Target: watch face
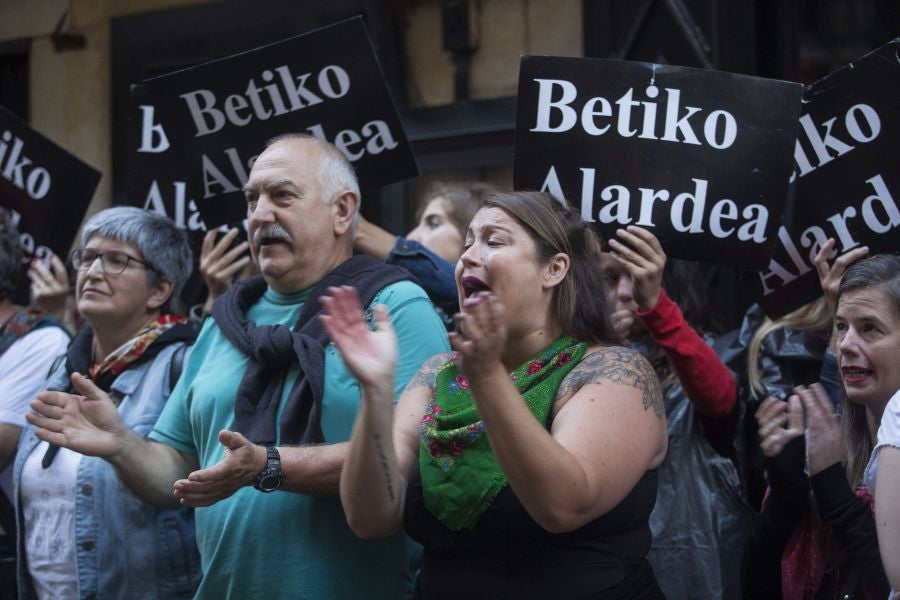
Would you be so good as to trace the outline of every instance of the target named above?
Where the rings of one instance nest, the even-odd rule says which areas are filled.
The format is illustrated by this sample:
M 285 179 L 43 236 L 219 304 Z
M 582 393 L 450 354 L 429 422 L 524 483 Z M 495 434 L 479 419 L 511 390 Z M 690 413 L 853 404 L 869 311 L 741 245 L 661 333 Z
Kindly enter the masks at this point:
M 268 474 L 259 478 L 258 483 L 258 489 L 268 492 L 273 491 L 279 488 L 282 482 L 281 474 Z

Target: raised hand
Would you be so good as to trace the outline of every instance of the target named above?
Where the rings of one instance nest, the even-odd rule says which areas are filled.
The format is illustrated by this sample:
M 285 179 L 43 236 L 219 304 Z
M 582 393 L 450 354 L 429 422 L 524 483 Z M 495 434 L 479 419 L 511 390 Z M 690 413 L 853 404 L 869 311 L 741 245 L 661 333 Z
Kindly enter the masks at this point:
M 662 287 L 662 278 L 667 258 L 657 238 L 646 229 L 634 225 L 616 231 L 616 235 L 623 240 L 610 239 L 609 244 L 612 250 L 611 256 L 626 268 L 632 276 L 633 282 L 633 297 L 639 308 L 646 311 L 652 309 L 658 300 Z
M 67 299 L 71 287 L 65 264 L 53 253 L 50 257 L 49 269 L 41 260 L 36 259 L 32 261 L 27 274 L 31 282 L 31 298 L 40 307 L 54 315 L 63 316 L 65 312 Z
M 246 253 L 250 245 L 246 240 L 230 249 L 230 245 L 240 232 L 238 228 L 232 228 L 216 242 L 217 230 L 209 230 L 204 237 L 199 265 L 200 270 L 209 292 L 209 303 L 222 294 L 231 286 L 239 272 L 248 265 L 251 259 Z
M 764 455 L 770 458 L 777 456 L 789 441 L 804 435 L 803 418 L 803 409 L 799 396 L 793 395 L 786 402 L 770 396 L 762 402 L 755 415 L 759 427 L 760 445 Z
M 183 505 L 195 507 L 208 506 L 229 497 L 242 487 L 252 484 L 256 476 L 266 465 L 266 449 L 252 443 L 239 433 L 226 430 L 221 430 L 218 437 L 225 449 L 223 459 L 213 467 L 192 472 L 186 479 L 180 479 L 174 483 L 174 494 Z
M 398 354 L 395 334 L 391 325 L 387 309 L 382 304 L 373 308 L 376 328 L 374 332 L 369 329 L 356 290 L 350 286 L 329 287 L 328 294 L 320 298 L 324 310 L 321 316 L 322 323 L 331 340 L 339 350 L 343 360 L 351 374 L 358 380 L 361 386 L 393 384 L 393 376 Z
M 52 444 L 70 449 L 85 455 L 109 458 L 121 450 L 129 430 L 121 421 L 117 408 L 107 395 L 89 380 L 78 373 L 73 373 L 71 378 L 74 388 L 82 395 L 47 391 L 41 392 L 31 404 L 34 413 L 25 414 L 28 422 L 37 427 L 36 433 L 39 438 Z
M 454 316 L 459 331 L 449 335 L 451 347 L 461 355 L 460 371 L 471 380 L 489 372 L 501 361 L 507 335 L 505 320 L 505 307 L 491 292 L 479 292 L 465 300 L 460 313 Z
M 854 262 L 868 254 L 869 250 L 867 246 L 856 248 L 838 257 L 831 266 L 828 261 L 834 254 L 835 239 L 829 238 L 816 255 L 814 261 L 824 295 L 832 314 L 836 313 L 838 288 L 842 277 L 847 268 Z
M 816 383 L 807 388 L 802 386 L 796 387 L 795 391 L 802 401 L 806 417 L 806 439 L 807 457 L 810 473 L 814 475 L 837 463 L 842 462 L 846 456 L 843 443 L 843 434 L 840 422 L 840 417 L 834 413 L 831 402 L 827 394 L 820 384 Z

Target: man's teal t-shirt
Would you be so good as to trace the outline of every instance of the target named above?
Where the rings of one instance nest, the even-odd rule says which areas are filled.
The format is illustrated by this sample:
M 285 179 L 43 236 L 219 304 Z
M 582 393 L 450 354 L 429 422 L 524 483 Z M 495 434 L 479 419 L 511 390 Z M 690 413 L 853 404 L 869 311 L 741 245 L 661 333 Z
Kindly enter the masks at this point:
M 338 497 L 313 497 L 290 492 L 263 493 L 246 486 L 227 499 L 196 511 L 197 540 L 202 560 L 203 578 L 196 598 L 325 599 L 357 598 L 394 600 L 411 595 L 412 567 L 416 560 L 417 547 L 401 534 L 378 540 L 361 540 L 350 531 Z M 234 428 L 234 395 L 240 384 L 248 361 L 219 330 L 213 319 L 207 319 L 179 381 L 149 438 L 198 456 L 200 468 L 209 468 L 222 460 L 224 448 L 218 441 L 219 430 Z M 449 349 L 445 329 L 426 294 L 417 284 L 406 281 L 387 286 L 377 294 L 371 305 L 387 305 L 398 341 L 399 359 L 395 375 L 395 401 L 425 359 Z M 349 440 L 361 393 L 357 382 L 347 370 L 334 345 L 325 349 L 325 380 L 321 424 L 327 443 Z M 294 324 L 305 301 L 314 301 L 307 291 L 285 296 L 269 289 L 247 314 L 257 325 Z M 300 370 L 296 365 L 289 370 L 282 397 L 282 406 Z

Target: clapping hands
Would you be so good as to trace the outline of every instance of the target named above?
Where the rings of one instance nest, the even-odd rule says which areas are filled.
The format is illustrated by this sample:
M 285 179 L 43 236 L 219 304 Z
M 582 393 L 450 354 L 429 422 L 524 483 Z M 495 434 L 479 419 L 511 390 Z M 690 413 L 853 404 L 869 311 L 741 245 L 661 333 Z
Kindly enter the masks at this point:
M 814 475 L 837 463 L 841 462 L 846 458 L 843 443 L 843 437 L 839 416 L 835 414 L 830 400 L 821 384 L 814 384 L 808 387 L 798 386 L 786 402 L 770 397 L 762 403 L 756 413 L 762 450 L 765 456 L 772 458 L 780 454 L 786 444 L 796 437 L 805 435 L 807 458 L 810 474 Z

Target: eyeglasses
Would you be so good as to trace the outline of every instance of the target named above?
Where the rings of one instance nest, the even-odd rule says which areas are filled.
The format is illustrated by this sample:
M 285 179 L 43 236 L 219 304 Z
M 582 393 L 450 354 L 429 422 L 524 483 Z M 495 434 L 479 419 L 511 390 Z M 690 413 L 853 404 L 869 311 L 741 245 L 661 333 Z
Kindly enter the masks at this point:
M 118 275 L 123 273 L 128 266 L 129 262 L 133 261 L 143 266 L 148 270 L 156 271 L 150 264 L 119 250 L 112 250 L 104 252 L 97 252 L 96 250 L 88 248 L 77 248 L 72 250 L 71 255 L 71 260 L 72 264 L 76 269 L 87 271 L 92 266 L 96 259 L 100 258 L 102 270 L 109 275 Z

